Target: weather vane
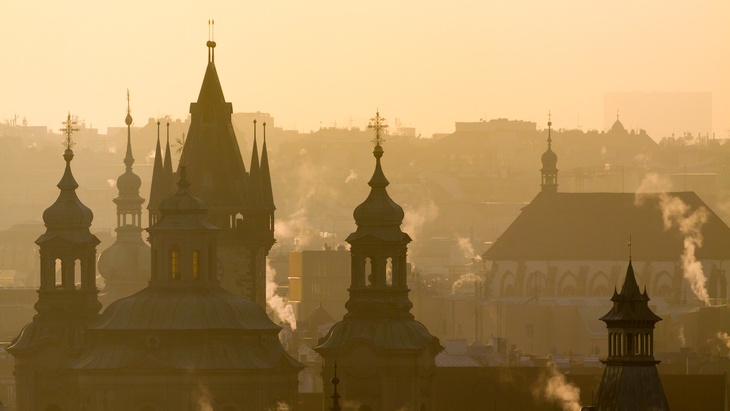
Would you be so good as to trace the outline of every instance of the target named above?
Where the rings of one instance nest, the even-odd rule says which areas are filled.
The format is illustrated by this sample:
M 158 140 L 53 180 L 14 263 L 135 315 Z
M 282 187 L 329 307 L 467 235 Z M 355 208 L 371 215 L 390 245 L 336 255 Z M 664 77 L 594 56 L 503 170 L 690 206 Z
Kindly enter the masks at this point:
M 77 125 L 77 121 L 71 119 L 70 111 L 67 116 L 67 120 L 61 124 L 65 124 L 65 127 L 60 129 L 66 136 L 64 143 L 66 147 L 69 151 L 74 144 L 76 143 L 72 141 L 72 134 L 80 129 L 73 127 Z
M 382 137 L 381 132 L 385 134 L 385 129 L 389 126 L 385 123 L 385 119 L 379 115 L 379 111 L 376 111 L 376 116 L 370 119 L 370 122 L 367 128 L 375 130 L 375 138 L 373 141 L 378 147 L 386 140 Z

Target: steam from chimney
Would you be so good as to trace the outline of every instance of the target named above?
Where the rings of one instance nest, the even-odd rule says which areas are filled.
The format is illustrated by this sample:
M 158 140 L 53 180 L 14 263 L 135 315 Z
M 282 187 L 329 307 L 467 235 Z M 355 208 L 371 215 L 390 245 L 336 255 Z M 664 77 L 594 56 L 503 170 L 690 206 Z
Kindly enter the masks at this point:
M 636 193 L 636 204 L 642 204 L 647 195 L 658 198 L 665 229 L 677 228 L 684 237 L 683 242 L 683 251 L 680 257 L 682 262 L 683 274 L 695 296 L 706 305 L 710 304 L 709 296 L 706 286 L 707 279 L 703 272 L 702 266 L 695 256 L 696 249 L 702 247 L 703 237 L 701 231 L 702 227 L 708 220 L 709 212 L 703 207 L 693 210 L 679 198 L 668 194 L 669 184 L 667 180 L 660 180 L 658 174 L 650 173 L 645 177 Z
M 678 338 L 680 345 L 680 347 L 686 347 L 686 340 L 684 332 L 684 328 L 683 325 L 680 325 L 678 332 Z
M 481 279 L 478 275 L 471 273 L 465 273 L 460 276 L 452 285 L 452 295 L 456 293 L 456 292 L 465 282 L 472 283 L 476 283 L 481 281 Z
M 725 332 L 718 332 L 717 334 L 717 338 L 728 348 L 730 348 L 730 335 L 729 335 Z
M 348 175 L 345 180 L 346 185 L 348 182 L 359 179 L 357 174 L 354 170 L 350 170 L 349 174 Z
M 457 237 L 457 242 L 460 250 L 463 256 L 468 259 L 477 261 L 481 261 L 483 259 L 477 254 L 476 254 L 474 249 L 470 238 L 464 237 Z
M 535 398 L 540 398 L 548 401 L 557 403 L 561 406 L 563 411 L 580 411 L 582 407 L 579 402 L 580 398 L 580 389 L 574 385 L 566 381 L 565 376 L 561 373 L 553 366 L 546 367 L 546 372 L 542 373 L 540 378 L 533 388 L 532 393 Z
M 292 330 L 296 330 L 297 324 L 292 305 L 290 303 L 286 303 L 282 297 L 276 293 L 278 285 L 275 281 L 276 271 L 270 264 L 267 258 L 266 269 L 266 298 L 267 304 L 276 314 L 280 320 L 290 325 Z
M 427 204 L 414 207 L 404 206 L 404 213 L 405 213 L 402 226 L 402 231 L 408 234 L 414 240 L 421 234 L 421 230 L 424 224 L 432 222 L 438 217 L 439 210 L 435 203 L 431 199 Z

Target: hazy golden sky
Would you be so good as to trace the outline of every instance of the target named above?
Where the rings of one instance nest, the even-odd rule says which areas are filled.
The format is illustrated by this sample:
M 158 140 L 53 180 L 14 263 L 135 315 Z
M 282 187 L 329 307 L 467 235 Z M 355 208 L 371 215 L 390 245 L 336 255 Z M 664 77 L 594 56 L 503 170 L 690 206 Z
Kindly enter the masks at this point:
M 68 110 L 95 127 L 124 126 L 127 87 L 131 90 L 133 115 L 137 124 L 144 124 L 147 118 L 164 115 L 185 118 L 191 101 L 196 100 L 206 64 L 207 19 L 215 18 L 216 63 L 227 100 L 233 103 L 234 112 L 255 111 L 271 112 L 279 126 L 307 131 L 323 126 L 364 126 L 377 106 L 392 125 L 396 117 L 424 135 L 453 131 L 453 122 L 503 117 L 536 121 L 543 128 L 549 108 L 557 128 L 574 128 L 580 119 L 582 127 L 604 129 L 603 93 L 631 91 L 709 91 L 713 93 L 713 127 L 719 137 L 729 137 L 730 115 L 730 0 L 596 2 L 583 0 L 485 1 L 372 0 L 368 1 L 165 1 L 131 0 L 120 2 L 92 1 L 3 1 L 0 11 L 0 37 L 2 41 L 0 121 L 16 115 L 27 117 L 30 125 L 59 126 Z

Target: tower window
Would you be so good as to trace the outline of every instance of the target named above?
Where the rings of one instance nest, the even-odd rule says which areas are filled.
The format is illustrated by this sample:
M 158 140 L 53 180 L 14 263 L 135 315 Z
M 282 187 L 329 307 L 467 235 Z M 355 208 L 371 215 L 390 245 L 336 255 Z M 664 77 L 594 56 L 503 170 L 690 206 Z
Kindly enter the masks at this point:
M 180 252 L 179 247 L 173 246 L 170 250 L 170 278 L 174 280 L 180 280 Z
M 192 252 L 192 269 L 193 279 L 198 280 L 199 278 L 199 267 L 200 253 L 197 249 Z

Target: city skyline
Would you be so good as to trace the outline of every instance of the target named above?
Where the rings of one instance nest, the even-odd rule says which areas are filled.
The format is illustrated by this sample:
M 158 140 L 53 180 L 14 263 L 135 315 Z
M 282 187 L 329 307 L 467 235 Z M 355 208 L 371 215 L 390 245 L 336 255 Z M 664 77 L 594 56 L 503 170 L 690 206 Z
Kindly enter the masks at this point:
M 726 139 L 730 124 L 730 81 L 725 74 L 730 70 L 730 56 L 723 52 L 730 43 L 730 29 L 723 22 L 730 5 L 717 1 L 669 5 L 614 3 L 600 6 L 567 0 L 552 3 L 504 4 L 413 2 L 348 5 L 323 1 L 305 5 L 276 3 L 241 5 L 226 0 L 204 5 L 146 4 L 139 2 L 98 5 L 84 0 L 61 4 L 9 3 L 0 21 L 2 37 L 13 40 L 5 50 L 11 58 L 0 70 L 7 97 L 0 102 L 1 118 L 25 117 L 30 125 L 47 125 L 54 129 L 60 114 L 70 111 L 90 125 L 102 129 L 124 125 L 118 113 L 126 107 L 125 90 L 130 88 L 137 125 L 151 117 L 185 118 L 194 88 L 188 80 L 203 75 L 199 62 L 205 58 L 201 45 L 208 39 L 207 19 L 215 19 L 216 56 L 227 100 L 234 102 L 234 112 L 267 111 L 279 120 L 279 126 L 304 132 L 334 125 L 364 127 L 374 106 L 384 112 L 393 126 L 397 117 L 402 125 L 413 127 L 423 136 L 452 131 L 454 122 L 505 117 L 544 123 L 550 109 L 555 127 L 605 130 L 604 92 L 712 92 L 714 133 Z

